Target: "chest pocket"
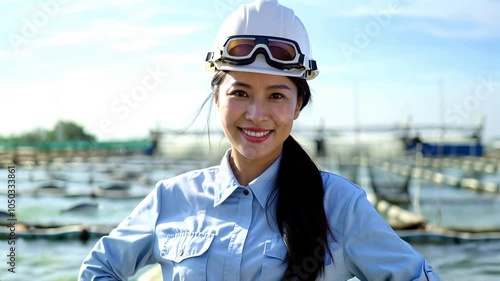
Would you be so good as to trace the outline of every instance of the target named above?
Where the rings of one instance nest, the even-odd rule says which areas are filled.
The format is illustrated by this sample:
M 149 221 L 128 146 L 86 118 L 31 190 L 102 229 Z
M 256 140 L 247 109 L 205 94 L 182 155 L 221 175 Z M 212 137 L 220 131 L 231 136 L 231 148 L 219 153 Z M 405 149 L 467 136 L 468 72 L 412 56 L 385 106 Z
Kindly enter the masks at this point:
M 263 265 L 262 271 L 261 280 L 282 280 L 287 266 L 285 262 L 287 249 L 285 244 L 280 235 L 276 235 L 267 239 L 265 243 Z M 319 261 L 312 257 L 305 260 L 302 268 L 298 268 L 296 274 L 307 274 L 307 271 L 317 268 Z M 327 254 L 324 260 L 325 272 L 329 270 L 333 269 L 332 261 L 331 257 Z M 323 280 L 332 280 L 330 279 L 320 279 Z M 268 276 L 273 276 L 273 278 L 269 278 Z
M 280 235 L 274 235 L 267 238 L 265 242 L 264 249 L 264 254 L 262 268 L 261 280 L 280 280 L 282 279 L 287 266 L 285 262 L 286 257 L 287 249 Z
M 206 268 L 208 256 L 207 252 L 214 238 L 213 234 L 197 232 L 181 232 L 183 233 L 168 234 L 160 240 L 160 256 L 164 259 L 163 266 L 168 266 L 172 274 L 173 280 L 182 279 L 192 280 L 193 277 L 197 280 L 205 280 L 206 276 Z

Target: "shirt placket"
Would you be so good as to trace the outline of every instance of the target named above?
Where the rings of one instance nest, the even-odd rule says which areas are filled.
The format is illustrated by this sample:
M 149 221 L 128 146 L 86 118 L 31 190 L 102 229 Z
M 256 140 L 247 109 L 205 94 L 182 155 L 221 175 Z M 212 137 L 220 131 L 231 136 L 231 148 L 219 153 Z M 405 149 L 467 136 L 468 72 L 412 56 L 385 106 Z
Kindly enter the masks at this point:
M 248 191 L 243 194 L 243 189 L 239 188 L 235 191 L 237 197 L 239 198 L 238 205 L 237 214 L 234 228 L 231 234 L 231 238 L 228 247 L 225 265 L 224 266 L 224 281 L 230 281 L 239 280 L 241 275 L 242 257 L 243 249 L 250 225 L 251 225 L 252 215 L 252 204 L 253 196 L 249 195 Z

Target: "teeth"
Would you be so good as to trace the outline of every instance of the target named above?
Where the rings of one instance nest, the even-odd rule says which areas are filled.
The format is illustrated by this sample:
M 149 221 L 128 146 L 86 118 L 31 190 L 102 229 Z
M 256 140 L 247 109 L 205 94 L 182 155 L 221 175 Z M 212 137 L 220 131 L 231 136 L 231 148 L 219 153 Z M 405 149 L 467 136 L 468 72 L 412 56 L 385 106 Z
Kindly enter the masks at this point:
M 256 132 L 248 130 L 243 129 L 243 132 L 248 135 L 254 137 L 262 137 L 270 133 L 270 131 L 260 132 Z

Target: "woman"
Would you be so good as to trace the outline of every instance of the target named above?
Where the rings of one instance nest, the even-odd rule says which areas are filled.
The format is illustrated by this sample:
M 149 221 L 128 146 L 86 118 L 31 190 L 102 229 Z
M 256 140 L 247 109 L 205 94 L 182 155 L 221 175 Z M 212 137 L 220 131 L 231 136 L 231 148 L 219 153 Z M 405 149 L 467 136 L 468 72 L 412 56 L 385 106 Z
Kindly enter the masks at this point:
M 254 3 L 243 5 L 226 19 L 218 33 L 213 51 L 207 54 L 206 67 L 216 73 L 212 81 L 212 97 L 219 112 L 224 133 L 231 145 L 219 166 L 190 172 L 159 182 L 156 187 L 114 231 L 101 238 L 82 265 L 79 280 L 125 280 L 146 264 L 161 263 L 163 280 L 346 280 L 355 276 L 362 280 L 440 280 L 426 261 L 405 242 L 401 240 L 367 200 L 363 189 L 334 174 L 320 171 L 301 147 L 290 135 L 293 123 L 310 100 L 311 95 L 307 81 L 318 75 L 317 65 L 311 57 L 307 32 L 292 10 L 278 4 L 276 0 L 258 0 Z

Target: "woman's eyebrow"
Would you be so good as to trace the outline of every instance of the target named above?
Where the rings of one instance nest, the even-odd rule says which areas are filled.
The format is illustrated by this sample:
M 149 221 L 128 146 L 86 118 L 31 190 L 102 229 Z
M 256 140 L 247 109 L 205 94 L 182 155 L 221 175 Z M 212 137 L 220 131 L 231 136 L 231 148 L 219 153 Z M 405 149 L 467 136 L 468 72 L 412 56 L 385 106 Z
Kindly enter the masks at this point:
M 284 84 L 279 84 L 275 85 L 272 85 L 266 88 L 269 90 L 293 90 L 290 87 Z
M 282 84 L 277 84 L 275 85 L 271 85 L 266 88 L 268 90 L 292 90 L 288 85 Z M 236 81 L 230 86 L 235 87 L 241 87 L 251 89 L 252 87 L 251 85 L 243 82 Z
M 237 81 L 236 81 L 230 86 L 235 87 L 239 87 L 248 88 L 248 89 L 252 88 L 250 84 L 245 83 Z

